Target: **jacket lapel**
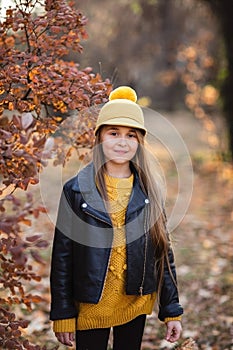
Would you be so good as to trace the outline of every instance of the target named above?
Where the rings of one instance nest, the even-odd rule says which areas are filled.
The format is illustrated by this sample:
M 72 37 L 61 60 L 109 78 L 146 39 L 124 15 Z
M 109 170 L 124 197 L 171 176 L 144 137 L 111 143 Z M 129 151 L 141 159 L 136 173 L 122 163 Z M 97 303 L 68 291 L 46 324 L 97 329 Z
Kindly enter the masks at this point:
M 111 224 L 110 218 L 106 210 L 104 203 L 95 183 L 95 176 L 94 167 L 93 163 L 91 163 L 80 171 L 76 178 L 76 180 L 72 186 L 72 190 L 76 191 L 81 193 L 87 205 L 87 211 L 90 210 L 93 212 L 98 211 L 99 215 Z M 141 209 L 145 206 L 146 200 L 148 200 L 146 196 L 141 189 L 137 173 L 133 168 L 134 176 L 134 182 L 127 210 L 127 216 Z

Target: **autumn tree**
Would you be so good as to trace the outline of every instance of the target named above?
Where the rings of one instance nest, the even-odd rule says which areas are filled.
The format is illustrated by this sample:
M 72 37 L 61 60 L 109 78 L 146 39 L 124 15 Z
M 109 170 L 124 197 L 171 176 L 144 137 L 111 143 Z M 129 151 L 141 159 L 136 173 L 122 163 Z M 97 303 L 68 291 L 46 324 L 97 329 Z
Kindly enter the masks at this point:
M 0 24 L 0 144 L 1 151 L 0 158 L 0 172 L 2 182 L 0 196 L 1 200 L 0 205 L 0 266 L 1 271 L 0 286 L 0 347 L 6 349 L 40 349 L 40 346 L 31 344 L 22 335 L 22 328 L 26 328 L 29 323 L 28 319 L 17 316 L 15 309 L 17 305 L 23 308 L 25 313 L 33 311 L 33 305 L 43 301 L 30 286 L 40 283 L 41 277 L 34 267 L 38 264 L 45 264 L 38 250 L 48 247 L 48 243 L 41 235 L 25 235 L 25 227 L 30 226 L 46 209 L 42 206 L 36 205 L 32 195 L 28 190 L 29 185 L 37 184 L 39 180 L 38 174 L 46 164 L 46 157 L 50 158 L 50 152 L 44 148 L 49 136 L 53 135 L 56 140 L 56 131 L 63 119 L 68 118 L 71 113 L 77 116 L 76 120 L 78 124 L 72 146 L 77 148 L 81 146 L 91 147 L 93 133 L 92 128 L 95 116 L 89 112 L 90 108 L 99 104 L 105 102 L 111 88 L 108 80 L 103 81 L 99 74 L 94 74 L 90 67 L 80 69 L 78 63 L 64 60 L 70 52 L 76 55 L 82 52 L 81 40 L 87 38 L 85 27 L 87 20 L 83 15 L 64 0 L 48 0 L 44 3 L 39 0 L 14 0 L 14 6 L 8 8 Z M 57 163 L 62 162 L 64 158 L 59 151 Z

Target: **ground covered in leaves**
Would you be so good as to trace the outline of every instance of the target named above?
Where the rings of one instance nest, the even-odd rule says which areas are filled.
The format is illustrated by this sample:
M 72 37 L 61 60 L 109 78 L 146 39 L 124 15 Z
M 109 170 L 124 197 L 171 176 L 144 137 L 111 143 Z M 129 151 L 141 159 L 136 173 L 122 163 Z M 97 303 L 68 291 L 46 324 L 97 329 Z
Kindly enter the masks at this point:
M 203 139 L 202 130 L 198 122 L 189 115 L 183 136 L 190 150 L 193 165 L 194 179 L 194 184 L 191 203 L 187 213 L 182 222 L 172 235 L 179 281 L 180 299 L 185 311 L 183 318 L 183 332 L 181 342 L 172 345 L 163 340 L 166 328 L 157 319 L 157 311 L 148 317 L 144 335 L 142 349 L 147 350 L 177 349 L 182 350 L 196 349 L 205 350 L 233 350 L 233 313 L 233 298 L 232 289 L 233 277 L 232 273 L 233 259 L 233 193 L 232 189 L 233 181 L 233 170 L 230 164 L 217 159 L 215 153 L 210 150 Z M 23 315 L 31 321 L 29 328 L 24 331 L 26 336 L 35 344 L 46 345 L 48 350 L 54 348 L 57 344 L 53 335 L 48 317 L 49 303 L 49 284 L 48 280 L 50 251 L 44 253 L 48 263 L 42 266 L 40 273 L 43 278 L 42 286 L 34 286 L 38 289 L 37 294 L 41 294 L 45 301 L 36 308 L 32 314 Z M 169 197 L 175 195 L 177 184 L 170 163 L 165 161 L 164 168 L 168 175 Z M 52 240 L 52 225 L 49 219 L 45 219 L 37 224 L 36 230 L 43 232 Z M 183 121 L 178 118 L 174 118 L 175 125 L 182 130 Z M 51 181 L 53 176 L 54 169 L 51 173 Z M 48 186 L 47 190 L 49 195 L 50 187 Z M 19 315 L 24 311 L 18 310 Z M 66 347 L 59 346 L 60 350 Z M 52 186 L 56 186 L 55 181 Z

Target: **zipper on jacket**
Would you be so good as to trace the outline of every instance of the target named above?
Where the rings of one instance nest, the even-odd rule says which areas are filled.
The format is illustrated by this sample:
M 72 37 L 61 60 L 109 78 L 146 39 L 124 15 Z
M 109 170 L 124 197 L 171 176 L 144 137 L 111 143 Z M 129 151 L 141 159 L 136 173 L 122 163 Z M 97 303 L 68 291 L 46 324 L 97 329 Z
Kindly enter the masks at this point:
M 108 221 L 105 220 L 97 216 L 96 216 L 88 211 L 89 210 L 85 210 L 86 208 L 81 205 L 83 212 L 89 215 L 90 216 L 92 216 L 94 218 L 107 224 L 110 226 L 111 226 Z
M 147 234 L 145 234 L 145 240 L 144 255 L 143 272 L 141 284 L 139 288 L 139 292 L 140 296 L 143 296 L 143 287 L 145 279 L 146 267 L 147 254 L 148 238 Z
M 139 292 L 140 296 L 143 296 L 143 288 L 145 279 L 146 267 L 147 254 L 148 240 L 148 236 L 147 232 L 148 228 L 148 214 L 147 205 L 149 204 L 149 200 L 147 198 L 145 210 L 144 225 L 145 244 L 144 247 L 144 255 L 143 272 L 142 277 L 141 284 L 139 288 Z

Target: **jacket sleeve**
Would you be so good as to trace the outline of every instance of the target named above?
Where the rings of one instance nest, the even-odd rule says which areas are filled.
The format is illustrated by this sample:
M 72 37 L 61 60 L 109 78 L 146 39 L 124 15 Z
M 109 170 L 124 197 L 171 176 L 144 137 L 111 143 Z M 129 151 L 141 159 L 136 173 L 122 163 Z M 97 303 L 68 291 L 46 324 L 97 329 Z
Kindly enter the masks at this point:
M 161 290 L 161 294 L 160 298 L 158 318 L 163 321 L 167 318 L 171 318 L 179 316 L 183 314 L 183 309 L 179 302 L 179 299 L 176 278 L 176 271 L 175 267 L 174 256 L 172 249 L 173 248 L 169 248 L 168 257 L 168 262 L 170 266 L 170 271 L 167 263 L 165 263 L 163 283 Z M 171 273 L 174 277 L 172 279 Z
M 51 293 L 51 303 L 50 320 L 57 320 L 77 317 L 77 311 L 73 297 L 72 286 L 72 282 L 73 278 L 72 273 L 72 259 L 73 243 L 71 238 L 72 226 L 72 210 L 69 197 L 64 187 L 61 197 L 59 207 L 53 242 L 50 281 Z

